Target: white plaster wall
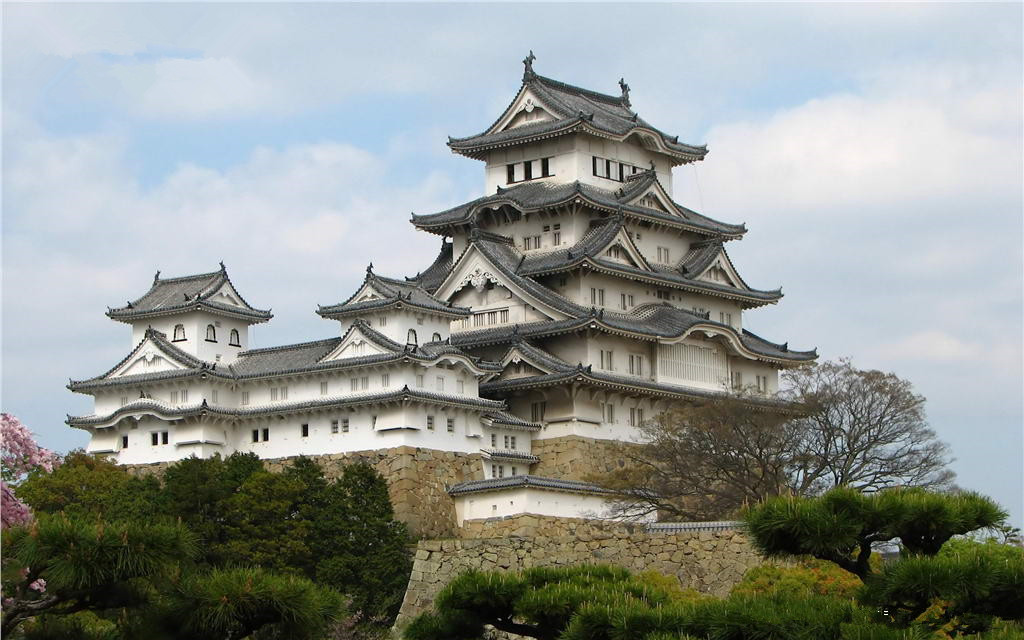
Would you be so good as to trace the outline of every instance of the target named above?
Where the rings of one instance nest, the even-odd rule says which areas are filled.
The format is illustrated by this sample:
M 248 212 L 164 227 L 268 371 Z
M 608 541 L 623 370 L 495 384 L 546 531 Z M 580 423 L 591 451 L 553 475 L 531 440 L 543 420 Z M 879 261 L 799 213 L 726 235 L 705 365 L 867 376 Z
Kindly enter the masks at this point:
M 192 311 L 174 315 L 148 319 L 136 322 L 132 326 L 132 347 L 136 346 L 143 338 L 146 330 L 150 326 L 166 335 L 175 346 L 205 361 L 216 362 L 218 353 L 223 363 L 228 364 L 234 361 L 238 353 L 249 347 L 249 328 L 245 322 L 202 311 Z M 174 326 L 183 323 L 185 330 L 185 341 L 174 341 Z M 206 342 L 206 329 L 209 324 L 215 324 L 217 342 Z M 231 328 L 239 331 L 240 347 L 229 346 L 229 339 Z
M 576 167 L 577 180 L 608 190 L 616 190 L 625 184 L 617 181 L 593 176 L 592 156 L 595 156 L 629 164 L 645 169 L 650 168 L 650 162 L 654 162 L 658 179 L 668 193 L 672 195 L 672 171 L 670 161 L 663 155 L 647 150 L 634 141 L 618 142 L 598 138 L 584 134 L 575 134 Z
M 339 321 L 339 335 L 344 335 L 358 317 L 369 323 L 372 328 L 392 340 L 402 345 L 406 344 L 408 337 L 408 331 L 412 328 L 416 333 L 417 344 L 423 344 L 432 341 L 433 333 L 440 333 L 440 340 L 445 340 L 449 335 L 449 329 L 450 317 L 404 309 L 400 311 L 390 310 L 385 312 L 364 314 L 359 316 L 345 317 Z
M 487 156 L 485 170 L 484 195 L 495 194 L 498 186 L 505 187 L 515 186 L 524 182 L 508 184 L 506 165 L 514 163 L 521 163 L 526 160 L 539 160 L 546 157 L 550 158 L 549 169 L 553 176 L 546 178 L 534 178 L 553 182 L 564 183 L 576 180 L 574 143 L 570 137 L 564 136 L 559 138 L 507 149 L 494 150 Z M 534 174 L 540 174 L 540 165 L 536 162 Z M 521 169 L 517 166 L 517 177 Z
M 608 515 L 608 501 L 600 496 L 531 488 L 510 488 L 510 489 L 463 495 L 454 497 L 457 518 L 460 525 L 466 520 L 509 516 L 526 513 L 540 515 L 562 517 L 598 517 Z

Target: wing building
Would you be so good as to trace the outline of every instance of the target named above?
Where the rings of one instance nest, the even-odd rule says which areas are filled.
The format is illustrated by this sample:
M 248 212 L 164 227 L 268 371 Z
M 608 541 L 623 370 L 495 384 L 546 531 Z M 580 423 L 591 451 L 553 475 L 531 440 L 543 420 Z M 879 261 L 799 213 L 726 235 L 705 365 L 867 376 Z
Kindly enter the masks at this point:
M 88 451 L 106 454 L 125 464 L 143 464 L 252 451 L 265 458 L 383 452 L 433 452 L 449 462 L 403 486 L 435 498 L 413 501 L 410 509 L 448 509 L 454 521 L 526 513 L 570 517 L 601 512 L 605 492 L 582 480 L 610 442 L 637 439 L 637 426 L 669 407 L 746 387 L 768 396 L 777 390 L 779 370 L 816 359 L 817 354 L 765 339 L 746 329 L 746 311 L 779 302 L 782 291 L 754 288 L 738 273 L 725 248 L 745 235 L 745 226 L 711 219 L 673 200 L 672 168 L 705 159 L 707 148 L 683 143 L 644 120 L 632 109 L 628 85 L 620 81 L 620 95 L 601 94 L 538 75 L 527 57 L 521 88 L 498 119 L 479 135 L 448 139 L 452 152 L 484 162 L 484 196 L 446 211 L 413 216 L 412 225 L 441 237 L 439 255 L 413 277 L 387 278 L 368 268 L 362 286 L 345 301 L 317 307 L 318 316 L 339 323 L 333 337 L 309 343 L 249 349 L 249 326 L 271 320 L 271 312 L 252 307 L 236 290 L 225 269 L 193 276 L 162 278 L 158 271 L 149 292 L 106 315 L 132 326 L 133 347 L 121 362 L 97 377 L 70 382 L 69 389 L 95 397 L 93 415 L 69 417 L 68 424 L 91 433 Z

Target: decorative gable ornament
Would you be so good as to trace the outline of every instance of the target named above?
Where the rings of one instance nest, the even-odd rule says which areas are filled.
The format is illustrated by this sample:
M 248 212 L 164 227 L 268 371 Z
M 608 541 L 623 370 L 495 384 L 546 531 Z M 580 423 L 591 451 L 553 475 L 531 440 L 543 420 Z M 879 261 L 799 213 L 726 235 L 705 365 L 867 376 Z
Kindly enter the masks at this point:
M 471 285 L 478 292 L 483 292 L 488 282 L 499 284 L 499 280 L 492 274 L 488 271 L 485 271 L 478 267 L 465 277 L 460 283 L 457 289 L 461 289 L 467 285 Z

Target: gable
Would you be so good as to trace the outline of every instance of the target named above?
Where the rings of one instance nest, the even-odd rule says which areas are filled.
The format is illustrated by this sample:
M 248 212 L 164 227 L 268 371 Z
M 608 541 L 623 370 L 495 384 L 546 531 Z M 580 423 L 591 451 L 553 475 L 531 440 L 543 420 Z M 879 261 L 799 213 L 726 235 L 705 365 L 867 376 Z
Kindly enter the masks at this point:
M 208 301 L 231 306 L 242 307 L 247 307 L 242 302 L 241 298 L 229 282 L 225 282 L 215 293 L 205 298 Z
M 599 257 L 640 269 L 651 270 L 651 268 L 647 261 L 636 247 L 625 228 L 621 228 L 614 238 L 610 241 L 599 255 Z
M 543 103 L 532 91 L 524 88 L 503 116 L 492 129 L 491 133 L 512 129 L 522 126 L 555 119 L 554 110 Z
M 506 295 L 502 290 L 507 291 L 507 298 L 511 304 L 519 304 L 528 306 L 535 310 L 540 316 L 552 319 L 564 319 L 568 316 L 547 304 L 521 287 L 490 262 L 473 244 L 461 258 L 438 289 L 435 295 L 440 299 L 456 303 L 460 306 L 478 307 L 479 302 L 467 304 L 468 301 L 481 298 L 488 292 L 498 289 L 501 295 Z M 473 292 L 474 296 L 467 293 L 457 296 L 461 292 Z
M 382 299 L 388 297 L 375 289 L 371 284 L 367 283 L 351 298 L 351 303 Z
M 662 189 L 660 184 L 655 181 L 647 190 L 630 200 L 627 204 L 643 207 L 668 214 L 683 217 L 666 192 Z
M 494 379 L 499 380 L 504 380 L 538 376 L 547 373 L 539 368 L 524 360 L 515 360 L 504 367 L 501 373 Z
M 148 338 L 140 346 L 132 357 L 106 376 L 107 379 L 117 378 L 126 376 L 157 373 L 168 371 L 179 370 L 187 368 L 162 350 L 160 346 Z
M 745 285 L 736 272 L 727 258 L 721 252 L 719 256 L 695 279 L 699 280 L 741 289 L 746 289 Z
M 387 353 L 388 351 L 381 347 L 371 340 L 357 327 L 353 327 L 343 341 L 333 350 L 322 358 L 319 362 L 325 362 Z

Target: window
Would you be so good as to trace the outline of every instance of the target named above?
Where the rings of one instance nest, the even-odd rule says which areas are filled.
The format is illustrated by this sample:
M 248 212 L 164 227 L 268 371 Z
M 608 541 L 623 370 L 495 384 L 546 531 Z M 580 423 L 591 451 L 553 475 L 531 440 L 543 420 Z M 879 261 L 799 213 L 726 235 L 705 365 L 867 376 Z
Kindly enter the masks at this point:
M 465 385 L 464 381 L 460 379 L 461 380 L 457 380 L 456 385 L 456 389 L 458 394 L 464 394 L 465 390 Z
M 350 422 L 350 418 L 346 417 L 341 420 L 342 433 L 349 433 Z M 373 424 L 375 427 L 376 417 L 377 416 L 373 416 Z
M 302 424 L 301 427 L 301 437 L 305 438 L 309 436 L 309 425 L 307 424 Z
M 541 177 L 548 177 L 553 175 L 550 170 L 550 158 L 541 158 L 539 161 L 539 176 L 534 172 L 535 164 L 539 160 L 528 160 L 521 163 L 506 164 L 506 183 L 510 184 L 518 182 L 530 180 Z
M 546 406 L 546 402 L 536 402 L 531 404 L 531 421 L 536 422 L 542 422 L 545 418 Z
M 350 381 L 351 391 L 354 391 L 353 392 L 358 390 L 358 378 L 351 378 Z
M 216 329 L 213 324 L 209 324 L 206 329 L 206 338 L 205 338 L 207 342 L 216 342 Z
M 592 156 L 592 168 L 594 176 L 600 177 L 622 182 L 630 175 L 637 173 L 641 170 L 636 166 L 607 159 L 596 156 Z
M 179 392 L 176 390 L 170 392 L 170 404 L 175 405 L 179 404 Z
M 380 316 L 378 320 L 378 324 L 381 328 L 387 325 L 387 316 Z
M 610 403 L 604 403 L 604 416 L 605 422 L 610 423 L 615 423 L 615 418 L 614 405 Z
M 666 264 L 670 263 L 670 253 L 668 248 L 664 247 L 657 247 L 657 260 L 661 263 Z
M 510 164 L 506 166 L 507 176 L 506 183 L 510 184 L 515 182 L 515 164 Z
M 727 325 L 732 326 L 732 314 L 728 312 L 720 312 L 719 314 L 720 322 Z
M 414 345 L 414 346 L 418 344 L 416 331 L 413 329 L 409 329 L 407 335 L 407 344 Z
M 767 376 L 756 375 L 756 386 L 758 391 L 764 393 L 768 391 L 768 380 Z
M 327 395 L 328 393 L 328 382 L 326 381 L 321 381 L 320 384 L 320 394 L 323 395 Z
M 184 325 L 182 324 L 177 324 L 174 328 L 172 341 L 183 341 L 186 339 Z
M 516 445 L 516 436 L 510 436 L 510 444 L 509 449 L 514 450 L 517 448 Z
M 550 171 L 550 158 L 541 158 L 541 177 L 548 177 L 553 175 Z
M 368 388 L 368 380 L 369 380 L 368 376 L 365 376 L 360 378 L 360 385 L 362 390 L 367 390 Z
M 614 352 L 611 350 L 600 350 L 600 368 L 609 371 L 614 371 Z
M 151 445 L 153 446 L 157 446 L 159 441 L 159 434 L 156 432 L 152 432 L 151 435 Z
M 511 476 L 513 476 L 513 477 L 518 475 L 518 471 L 516 466 L 512 466 L 511 469 Z
M 498 316 L 497 311 L 488 311 L 487 314 L 487 324 L 496 324 Z
M 741 389 L 743 385 L 742 372 L 736 371 L 731 372 L 731 384 L 734 389 Z
M 126 435 L 121 437 L 121 448 L 123 449 L 128 448 L 128 436 Z
M 164 431 L 162 432 L 161 433 L 161 443 L 165 445 L 169 443 L 169 433 L 168 431 Z
M 339 431 L 339 421 L 337 420 L 332 420 L 331 423 L 331 433 L 336 435 Z
M 491 470 L 492 478 L 497 478 L 497 465 L 491 465 Z
M 416 375 L 415 381 L 416 387 L 421 388 L 425 387 L 424 386 L 424 376 L 420 374 L 421 375 Z
M 257 429 L 253 429 L 252 432 L 252 442 L 259 442 L 259 430 Z
M 643 356 L 636 354 L 629 354 L 629 373 L 632 375 L 643 376 Z
M 555 231 L 552 235 L 552 244 L 555 246 L 561 246 L 561 231 Z
M 504 449 L 509 449 L 509 436 L 505 435 L 503 439 Z
M 660 289 L 656 291 L 656 298 L 664 300 L 670 300 L 670 292 L 667 290 Z
M 498 465 L 498 476 L 496 477 L 500 478 L 504 477 L 504 466 L 502 465 Z
M 180 391 L 181 404 L 182 402 L 183 404 L 188 402 L 188 396 L 189 392 L 188 389 L 184 389 Z
M 435 426 L 435 416 L 431 415 L 426 415 L 426 425 L 427 429 L 433 431 Z
M 490 444 L 491 448 L 496 448 L 496 434 L 491 434 L 490 437 Z
M 371 428 L 375 430 L 377 423 L 377 415 L 372 415 L 371 418 Z
M 442 338 L 440 333 L 436 332 L 432 334 L 432 341 L 434 342 L 438 342 L 442 341 Z
M 386 373 L 381 375 L 381 386 L 385 388 L 389 386 L 390 386 L 390 377 L 388 373 Z
M 127 405 L 129 400 L 127 396 L 122 396 L 120 399 L 120 406 L 122 406 L 122 407 Z
M 279 397 L 279 388 L 275 387 L 269 389 L 270 396 L 270 400 L 273 401 L 277 401 Z
M 443 377 L 439 376 L 436 379 L 436 390 L 439 391 L 444 391 L 445 383 L 445 381 Z
M 264 442 L 268 441 L 269 439 L 269 428 L 263 428 L 262 431 L 262 437 Z
M 169 439 L 169 431 L 165 431 L 161 432 L 151 432 L 151 445 L 156 446 L 160 444 L 168 445 Z M 122 440 L 125 442 L 126 438 Z
M 250 391 L 241 391 L 241 405 L 248 405 L 250 402 Z
M 631 426 L 640 426 L 644 421 L 644 413 L 642 408 L 635 407 L 631 407 L 630 410 L 630 422 L 629 422 Z
M 529 180 L 533 178 L 533 170 L 532 172 L 533 165 L 533 161 L 525 161 L 523 164 L 523 180 Z
M 240 347 L 240 335 L 237 329 L 231 329 L 229 336 L 229 346 L 233 346 Z
M 591 304 L 598 306 L 603 306 L 605 299 L 605 289 L 591 288 Z
M 219 392 L 217 389 L 213 389 L 212 391 L 211 389 L 211 402 L 215 404 L 218 403 L 219 397 Z
M 455 418 L 447 418 L 446 424 L 447 432 L 452 433 L 455 431 Z

